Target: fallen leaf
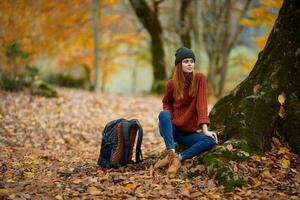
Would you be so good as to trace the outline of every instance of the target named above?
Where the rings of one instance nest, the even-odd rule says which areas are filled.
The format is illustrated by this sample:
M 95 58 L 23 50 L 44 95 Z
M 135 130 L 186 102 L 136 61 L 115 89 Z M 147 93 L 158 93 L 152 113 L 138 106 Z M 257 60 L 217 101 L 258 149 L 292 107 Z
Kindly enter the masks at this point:
M 195 198 L 199 197 L 203 195 L 201 192 L 198 191 L 190 194 L 190 198 Z
M 216 187 L 216 184 L 214 179 L 209 179 L 207 182 L 207 188 L 210 189 Z
M 278 138 L 274 137 L 272 137 L 272 140 L 275 144 L 280 145 L 281 145 L 281 143 Z
M 255 95 L 259 93 L 261 89 L 261 86 L 262 85 L 258 84 L 254 86 L 253 89 L 253 94 Z
M 248 196 L 250 196 L 252 194 L 251 190 L 249 190 L 243 195 Z
M 278 100 L 281 105 L 283 105 L 286 99 L 286 96 L 284 92 L 283 92 L 279 95 L 278 96 Z
M 60 195 L 56 195 L 55 198 L 57 200 L 63 200 L 63 197 Z
M 137 186 L 137 184 L 135 183 L 129 182 L 131 183 L 127 183 L 124 187 L 124 188 L 126 191 L 130 191 L 134 190 Z
M 88 193 L 94 196 L 100 195 L 101 193 L 101 191 L 97 188 L 93 186 L 88 188 Z
M 278 181 L 273 177 L 269 171 L 270 170 L 265 170 L 261 173 L 262 177 L 270 179 L 274 182 L 278 183 Z
M 286 169 L 287 167 L 288 169 L 290 165 L 290 161 L 286 159 L 285 160 L 284 158 L 280 160 L 281 166 Z
M 259 156 L 255 155 L 254 155 L 250 157 L 252 158 L 252 159 L 256 161 L 259 161 L 260 163 L 261 159 Z
M 9 190 L 5 189 L 0 189 L 0 195 L 2 196 L 3 195 L 4 196 L 9 194 Z
M 289 149 L 285 147 L 280 147 L 279 152 L 278 150 L 278 154 L 285 154 L 289 152 Z
M 226 145 L 227 150 L 232 151 L 233 147 L 232 144 L 227 144 L 229 145 Z
M 82 180 L 80 179 L 77 179 L 73 180 L 73 182 L 74 184 L 78 184 L 82 182 Z
M 280 106 L 278 113 L 278 114 L 281 118 L 285 118 L 284 117 L 286 113 L 285 110 L 283 106 Z
M 259 187 L 261 184 L 262 183 L 258 180 L 257 179 L 255 183 L 252 187 L 254 188 Z
M 152 164 L 149 168 L 149 175 L 152 177 L 153 176 L 154 168 Z

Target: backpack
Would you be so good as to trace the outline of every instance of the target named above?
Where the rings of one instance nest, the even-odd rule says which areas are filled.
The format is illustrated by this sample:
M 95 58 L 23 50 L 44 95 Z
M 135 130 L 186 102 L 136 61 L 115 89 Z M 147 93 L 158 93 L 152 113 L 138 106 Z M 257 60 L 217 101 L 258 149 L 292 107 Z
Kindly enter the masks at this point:
M 121 118 L 120 119 L 114 120 L 108 123 L 103 130 L 102 137 L 100 153 L 98 160 L 98 165 L 104 168 L 117 168 L 121 166 L 125 166 L 129 163 L 133 163 L 132 158 L 133 149 L 137 133 L 138 131 L 138 137 L 136 147 L 136 163 L 141 162 L 142 156 L 141 146 L 143 137 L 143 131 L 142 127 L 137 119 L 128 120 Z

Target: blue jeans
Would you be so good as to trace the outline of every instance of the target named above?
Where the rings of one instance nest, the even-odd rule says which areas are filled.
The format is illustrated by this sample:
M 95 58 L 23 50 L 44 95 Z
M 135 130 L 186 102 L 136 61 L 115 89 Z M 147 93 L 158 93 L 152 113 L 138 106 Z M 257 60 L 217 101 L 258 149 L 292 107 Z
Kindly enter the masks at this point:
M 160 133 L 164 140 L 167 149 L 175 149 L 175 145 L 174 141 L 186 147 L 187 149 L 180 153 L 182 160 L 185 160 L 201 153 L 204 151 L 209 149 L 213 147 L 215 143 L 213 139 L 212 138 L 207 136 L 203 133 L 201 132 L 197 132 L 185 133 L 178 130 L 176 128 L 172 122 L 170 113 L 167 111 L 161 111 L 158 116 L 159 120 L 159 129 Z

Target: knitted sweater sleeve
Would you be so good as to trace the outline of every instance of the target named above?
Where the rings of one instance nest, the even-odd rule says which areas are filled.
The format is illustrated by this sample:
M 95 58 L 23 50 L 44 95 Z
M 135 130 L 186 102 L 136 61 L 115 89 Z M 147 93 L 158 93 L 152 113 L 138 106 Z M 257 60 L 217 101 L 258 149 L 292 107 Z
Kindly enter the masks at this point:
M 198 98 L 197 105 L 198 123 L 198 124 L 200 128 L 202 124 L 207 124 L 208 126 L 210 125 L 210 121 L 208 117 L 208 112 L 207 99 L 207 95 L 206 91 L 207 85 L 205 75 L 201 73 L 199 73 L 198 92 L 197 96 Z
M 171 80 L 170 80 L 168 81 L 167 82 L 165 88 L 164 96 L 162 100 L 163 106 L 163 110 L 169 111 L 171 114 L 172 116 L 173 110 L 173 104 L 175 100 L 174 101 L 173 92 L 173 84 Z

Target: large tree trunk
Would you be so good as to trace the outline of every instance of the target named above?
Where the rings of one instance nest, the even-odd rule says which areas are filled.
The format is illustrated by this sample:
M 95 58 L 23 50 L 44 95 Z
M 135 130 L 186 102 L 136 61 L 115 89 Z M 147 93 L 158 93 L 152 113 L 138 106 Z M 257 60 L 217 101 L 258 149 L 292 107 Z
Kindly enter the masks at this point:
M 242 186 L 247 183 L 234 172 L 230 168 L 228 164 L 230 160 L 240 161 L 250 158 L 250 152 L 261 153 L 269 148 L 273 131 L 278 130 L 287 137 L 292 148 L 295 152 L 300 153 L 299 150 L 300 137 L 299 133 L 300 127 L 300 39 L 300 28 L 299 24 L 300 18 L 300 1 L 296 0 L 285 0 L 280 11 L 277 19 L 264 49 L 259 55 L 258 60 L 248 77 L 227 96 L 218 101 L 211 112 L 210 117 L 212 124 L 212 129 L 217 128 L 220 126 L 225 129 L 218 136 L 224 140 L 228 140 L 222 144 L 217 145 L 206 153 L 199 156 L 199 160 L 205 164 L 210 177 L 216 177 L 221 184 L 225 186 L 225 191 L 233 191 L 235 186 Z M 282 103 L 286 111 L 285 117 L 281 120 L 278 115 Z M 227 146 L 231 146 L 236 151 L 231 151 Z M 284 104 L 284 100 L 283 96 L 287 96 Z M 280 116 L 284 116 L 282 110 Z
M 294 151 L 300 153 L 300 136 L 299 132 L 300 128 L 300 39 L 300 1 L 296 0 L 285 0 L 280 11 L 277 19 L 263 51 L 260 52 L 258 59 L 253 69 L 247 78 L 241 83 L 227 96 L 218 101 L 211 112 L 210 117 L 214 128 L 225 125 L 223 133 L 229 138 L 245 139 L 248 143 L 252 151 L 258 152 L 262 152 L 270 148 L 272 134 L 279 120 L 278 112 L 281 105 L 278 100 L 278 96 L 284 91 L 287 99 L 284 105 L 286 110 L 286 116 L 281 121 L 279 129 L 287 138 Z
M 155 90 L 156 84 L 166 79 L 165 60 L 165 55 L 163 41 L 163 30 L 160 23 L 158 16 L 158 4 L 162 2 L 163 1 L 155 1 L 153 7 L 155 7 L 151 10 L 147 3 L 143 0 L 130 0 L 130 2 L 138 18 L 143 25 L 151 36 L 151 47 L 152 59 L 152 63 L 154 74 L 154 80 L 152 88 L 153 89 Z

